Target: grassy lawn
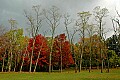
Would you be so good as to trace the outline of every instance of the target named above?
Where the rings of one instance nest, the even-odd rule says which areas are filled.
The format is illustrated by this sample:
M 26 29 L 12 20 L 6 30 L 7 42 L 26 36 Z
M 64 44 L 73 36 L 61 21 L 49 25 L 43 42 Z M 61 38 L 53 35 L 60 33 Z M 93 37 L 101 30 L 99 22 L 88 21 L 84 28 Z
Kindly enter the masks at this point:
M 7 73 L 9 72 L 4 73 L 0 73 L 0 80 L 120 80 L 120 69 L 112 69 L 111 68 L 110 73 L 106 73 L 104 70 L 104 73 L 100 73 L 100 70 L 92 70 L 92 72 L 90 73 L 87 71 L 83 71 L 79 73 L 74 73 L 74 71 L 65 71 L 61 73 L 59 72 L 53 72 L 49 74 L 50 73 L 45 72 L 31 73 L 23 72 L 21 73 L 17 72 L 13 72 Z

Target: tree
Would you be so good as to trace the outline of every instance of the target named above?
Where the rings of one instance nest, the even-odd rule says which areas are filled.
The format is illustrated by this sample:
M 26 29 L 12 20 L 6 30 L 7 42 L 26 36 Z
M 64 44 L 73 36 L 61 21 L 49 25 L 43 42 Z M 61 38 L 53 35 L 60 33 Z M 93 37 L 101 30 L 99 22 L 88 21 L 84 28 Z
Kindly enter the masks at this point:
M 38 6 L 33 6 L 32 8 L 35 13 L 35 17 L 30 14 L 27 13 L 27 11 L 23 11 L 25 12 L 25 15 L 29 22 L 30 26 L 31 27 L 27 30 L 30 30 L 31 35 L 33 38 L 38 34 L 39 30 L 40 29 L 42 25 L 41 26 L 42 22 L 43 18 L 42 19 L 42 14 L 40 10 L 41 10 L 40 5 L 36 5 Z M 30 62 L 30 67 L 29 72 L 31 72 L 32 63 L 32 59 L 34 46 L 33 46 L 32 53 L 29 55 L 31 55 Z M 34 38 L 33 45 L 34 45 L 35 44 L 35 40 Z
M 68 30 L 70 29 L 68 29 L 71 24 L 72 24 L 73 20 L 71 18 L 70 20 L 70 15 L 69 14 L 65 14 L 64 17 L 64 24 L 65 28 L 68 38 L 69 41 L 71 45 L 70 47 L 71 49 L 71 53 L 74 54 L 75 64 L 75 74 L 77 71 L 77 65 L 76 60 L 77 62 L 76 57 L 74 50 L 75 52 L 74 47 L 73 41 L 74 37 L 74 36 L 77 32 L 79 30 L 74 30 L 73 33 Z
M 0 47 L 1 45 L 0 50 L 0 55 L 2 55 L 2 73 L 4 71 L 5 61 L 6 56 L 6 52 L 8 45 L 7 47 L 8 43 L 8 39 L 5 35 L 5 34 L 7 31 L 7 29 L 2 25 L 0 25 Z
M 108 56 L 107 54 L 108 58 L 107 57 L 108 61 L 108 71 L 109 73 L 110 61 L 110 56 L 111 58 L 110 54 L 114 51 L 117 56 L 119 56 L 119 50 L 120 52 L 119 46 L 120 48 L 119 39 L 119 35 L 115 34 L 110 37 L 106 39 L 106 44 L 108 48 Z M 116 31 L 115 28 L 114 30 Z
M 24 57 L 24 66 L 28 66 L 29 64 L 29 53 L 30 55 L 33 51 L 32 61 L 32 65 L 35 67 L 32 68 L 34 72 L 36 71 L 37 67 L 38 67 L 42 68 L 47 66 L 48 64 L 48 59 L 49 51 L 49 47 L 47 45 L 47 41 L 45 37 L 40 34 L 36 36 L 35 37 L 35 42 L 33 46 L 34 38 L 30 38 L 29 43 L 27 47 L 27 50 L 25 47 L 24 52 L 23 54 L 27 55 Z M 34 50 L 33 48 L 34 45 Z
M 89 43 L 89 53 L 90 57 L 89 64 L 89 73 L 91 71 L 91 67 L 92 63 L 91 65 L 92 57 L 92 37 L 96 32 L 95 26 L 92 24 L 87 26 L 89 26 L 87 29 L 89 37 L 90 38 L 89 41 L 90 45 Z
M 116 54 L 114 50 L 108 50 L 108 53 L 110 64 L 111 67 L 116 67 L 117 68 L 119 64 L 120 66 L 120 61 L 119 63 L 120 59 L 117 54 Z
M 72 19 L 70 19 L 70 15 L 69 14 L 65 14 L 64 17 L 64 24 L 65 28 L 68 38 L 68 39 L 71 43 L 70 33 L 68 29 L 68 26 L 72 23 Z
M 28 51 L 27 48 L 29 41 L 29 39 L 26 35 L 23 40 L 22 39 L 20 45 L 22 45 L 22 48 L 21 53 L 22 53 L 21 58 L 21 62 L 20 73 L 22 71 L 24 62 L 25 55 Z M 24 47 L 25 49 L 26 50 L 23 49 Z M 24 51 L 25 51 L 25 52 L 24 53 Z
M 72 46 L 74 51 L 74 55 L 75 61 L 74 59 L 75 63 L 75 73 L 77 73 L 78 65 L 79 59 L 80 47 L 80 46 L 77 42 L 76 44 L 72 44 Z
M 54 42 L 53 49 L 53 53 L 52 58 L 53 56 L 52 64 L 55 66 L 59 66 L 59 68 L 61 71 L 62 73 L 62 67 L 67 67 L 72 64 L 74 64 L 74 62 L 72 57 L 71 48 L 70 50 L 70 45 L 69 41 L 66 40 L 66 38 L 65 34 L 61 34 L 57 36 L 56 35 Z
M 6 63 L 5 65 L 7 56 L 7 51 L 9 48 L 9 39 L 6 35 L 5 37 L 5 34 L 4 34 L 0 36 L 0 47 L 1 45 L 0 50 L 0 55 L 2 58 L 2 73 L 5 69 Z
M 42 57 L 42 54 L 46 54 L 46 57 L 48 57 L 49 53 L 49 49 L 47 45 L 47 41 L 45 37 L 41 35 L 36 36 L 37 38 L 36 37 L 37 48 L 39 46 L 38 52 L 37 56 L 38 54 L 37 59 L 35 63 L 34 73 L 36 71 L 36 67 L 37 67 L 40 56 L 41 55 Z M 44 59 L 44 64 L 45 62 L 46 61 L 47 65 L 48 64 L 47 60 L 45 60 Z
M 19 65 L 21 58 L 21 52 L 24 47 L 24 43 L 23 45 L 22 41 L 24 38 L 23 33 L 23 29 L 13 29 L 7 32 L 1 36 L 0 41 L 1 45 L 0 43 L 1 46 L 2 54 L 1 53 L 3 62 L 2 65 L 2 71 L 10 71 L 8 72 L 13 71 L 18 71 L 19 69 Z
M 108 9 L 106 8 L 100 8 L 100 6 L 96 6 L 98 7 L 95 7 L 93 11 L 96 22 L 97 21 L 99 29 L 100 42 L 102 42 L 103 36 L 103 20 L 106 16 L 107 18 L 108 13 Z M 102 65 L 101 70 L 101 74 L 103 71 L 103 56 L 101 47 L 100 45 L 100 49 L 101 59 Z
M 15 55 L 15 59 L 14 57 L 15 61 L 15 65 L 14 70 L 15 72 L 17 69 L 17 72 L 19 67 L 20 69 L 20 63 L 22 60 L 21 59 L 22 55 L 21 55 L 23 50 L 26 46 L 28 42 L 26 39 L 29 39 L 27 37 L 23 35 L 23 29 L 17 29 L 15 32 L 15 45 L 14 49 L 15 53 L 14 52 Z M 21 68 L 20 71 L 22 70 Z
M 116 9 L 117 16 L 116 17 L 112 19 L 112 21 L 114 32 L 113 39 L 114 37 L 114 48 L 116 49 L 114 49 L 117 55 L 120 56 L 119 51 L 120 51 L 119 46 L 120 48 L 120 22 L 119 21 L 120 15 Z
M 54 39 L 55 31 L 57 27 L 58 27 L 60 23 L 61 15 L 59 12 L 59 8 L 55 7 L 57 6 L 51 6 L 53 7 L 49 9 L 51 10 L 47 11 L 44 10 L 45 17 L 47 20 L 47 22 L 50 28 L 51 28 L 51 35 L 52 33 L 51 41 L 50 45 L 51 44 L 50 46 L 50 50 L 49 63 L 49 72 L 51 72 L 51 65 L 52 61 L 51 63 L 52 57 L 53 47 Z
M 120 24 L 119 20 L 120 16 L 119 12 L 116 10 L 116 12 L 118 16 L 114 19 L 112 19 L 113 26 L 115 34 L 118 32 L 119 35 L 120 33 Z M 114 23 L 114 21 L 117 25 L 115 28 Z M 118 29 L 116 28 L 118 25 Z
M 79 28 L 80 33 L 81 31 L 81 36 L 82 40 L 81 38 L 82 45 L 81 54 L 80 53 L 80 58 L 79 71 L 80 73 L 82 66 L 82 58 L 84 51 L 84 42 L 85 34 L 85 30 L 88 24 L 89 17 L 91 16 L 90 12 L 81 12 L 79 13 L 78 14 L 79 18 L 77 22 L 76 20 L 76 26 L 80 27 Z
M 103 41 L 102 44 L 99 40 L 100 37 L 97 35 L 93 35 L 93 36 L 86 38 L 84 38 L 84 44 L 85 42 L 84 48 L 83 61 L 83 65 L 85 68 L 86 70 L 88 66 L 90 66 L 91 63 L 91 66 L 96 67 L 96 65 L 98 69 L 99 67 L 100 62 L 101 64 L 100 58 L 101 60 L 100 55 L 100 47 L 98 46 L 102 46 L 102 48 L 104 55 L 103 56 L 105 60 L 107 56 L 107 52 L 106 54 L 107 50 L 106 44 L 105 46 Z M 81 47 L 82 49 L 82 44 L 81 46 L 82 42 L 79 42 L 80 49 Z M 90 59 L 91 57 L 91 61 L 90 63 Z M 91 38 L 91 43 L 90 41 Z M 90 46 L 91 45 L 93 46 Z
M 13 49 L 14 39 L 15 41 L 14 35 L 15 25 L 17 24 L 16 20 L 10 19 L 9 22 L 11 26 L 10 25 L 10 30 L 8 34 L 10 46 L 10 48 L 8 56 L 8 67 L 9 71 L 8 69 L 9 73 L 11 70 L 12 63 Z
M 6 37 L 6 41 L 5 45 L 6 43 L 9 44 L 9 45 L 10 46 L 6 45 L 7 46 L 7 50 L 5 50 L 9 52 L 5 54 L 8 56 L 8 64 L 9 62 L 8 66 L 8 68 L 10 63 L 11 65 L 11 70 L 12 68 L 14 72 L 15 71 L 17 70 L 18 72 L 19 68 L 19 64 L 21 59 L 21 54 L 22 50 L 24 47 L 24 41 L 23 43 L 24 38 L 23 33 L 23 29 L 13 29 L 15 30 L 11 30 L 4 34 L 6 35 L 3 35 Z M 12 52 L 12 54 L 9 53 Z M 12 40 L 14 41 L 9 41 Z M 10 69 L 9 71 L 11 71 Z

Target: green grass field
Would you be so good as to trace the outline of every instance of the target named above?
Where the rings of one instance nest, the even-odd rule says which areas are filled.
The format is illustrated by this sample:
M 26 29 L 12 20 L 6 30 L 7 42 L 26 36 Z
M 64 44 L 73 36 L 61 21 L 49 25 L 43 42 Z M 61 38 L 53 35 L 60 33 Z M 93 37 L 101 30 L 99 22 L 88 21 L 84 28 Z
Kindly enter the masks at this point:
M 53 73 L 43 72 L 30 73 L 24 72 L 21 73 L 17 72 L 13 72 L 7 73 L 9 72 L 3 73 L 1 71 L 0 76 L 0 80 L 120 80 L 120 69 L 112 69 L 111 68 L 110 73 L 106 73 L 105 71 L 102 73 L 100 73 L 100 70 L 92 70 L 92 72 L 90 73 L 87 71 L 83 71 L 79 73 L 74 73 L 74 71 L 65 71 L 61 73 L 59 72 L 51 72 Z

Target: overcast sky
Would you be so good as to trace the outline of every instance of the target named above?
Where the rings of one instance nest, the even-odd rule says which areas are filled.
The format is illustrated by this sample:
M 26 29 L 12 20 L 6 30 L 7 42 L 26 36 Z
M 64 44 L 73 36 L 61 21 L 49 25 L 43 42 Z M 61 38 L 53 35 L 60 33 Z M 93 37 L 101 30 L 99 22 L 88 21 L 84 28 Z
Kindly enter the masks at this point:
M 99 6 L 103 7 L 102 8 L 106 7 L 109 11 L 110 12 L 109 15 L 111 15 L 107 18 L 108 20 L 106 24 L 107 29 L 108 28 L 112 28 L 111 21 L 110 22 L 110 17 L 112 17 L 116 16 L 115 9 L 116 8 L 120 13 L 119 9 L 120 11 L 120 0 L 0 0 L 0 24 L 4 24 L 2 25 L 8 26 L 8 20 L 12 18 L 16 20 L 19 24 L 19 26 L 25 29 L 26 27 L 26 21 L 27 23 L 25 16 L 23 15 L 24 13 L 23 9 L 30 10 L 33 5 L 41 5 L 43 9 L 44 8 L 48 8 L 53 5 L 57 6 L 58 7 L 59 7 L 62 12 L 68 12 L 74 19 L 75 17 L 76 16 L 78 12 L 85 11 L 92 11 L 94 7 Z M 109 36 L 113 34 L 113 32 L 110 32 L 106 35 Z M 62 28 L 61 29 L 62 31 Z

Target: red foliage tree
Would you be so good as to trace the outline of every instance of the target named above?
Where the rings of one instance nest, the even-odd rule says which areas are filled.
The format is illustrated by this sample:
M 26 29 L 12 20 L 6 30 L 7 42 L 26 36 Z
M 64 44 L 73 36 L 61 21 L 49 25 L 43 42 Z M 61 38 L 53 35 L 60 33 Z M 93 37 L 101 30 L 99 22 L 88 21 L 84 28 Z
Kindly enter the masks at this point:
M 67 67 L 72 64 L 74 64 L 74 62 L 71 51 L 70 52 L 71 48 L 70 50 L 70 45 L 69 41 L 66 40 L 66 38 L 65 34 L 61 34 L 56 37 L 55 38 L 53 48 L 52 61 L 52 65 L 57 66 L 61 67 L 60 66 L 61 62 L 61 53 L 62 55 L 62 65 L 63 67 Z
M 29 43 L 27 47 L 27 52 L 25 49 L 24 53 L 25 57 L 24 56 L 25 60 L 24 58 L 25 62 L 24 60 L 24 66 L 26 63 L 27 65 L 29 61 L 30 64 L 30 59 L 28 59 L 29 57 L 29 55 L 31 55 L 33 49 L 33 51 L 32 64 L 35 65 L 37 61 L 37 64 L 37 65 L 43 67 L 44 65 L 48 65 L 48 61 L 49 51 L 49 47 L 47 45 L 47 41 L 45 37 L 40 34 L 38 35 L 34 38 L 31 38 L 29 41 Z M 33 48 L 32 50 L 33 46 L 33 42 L 35 38 L 34 50 Z M 37 58 L 38 59 L 38 63 L 37 60 Z

